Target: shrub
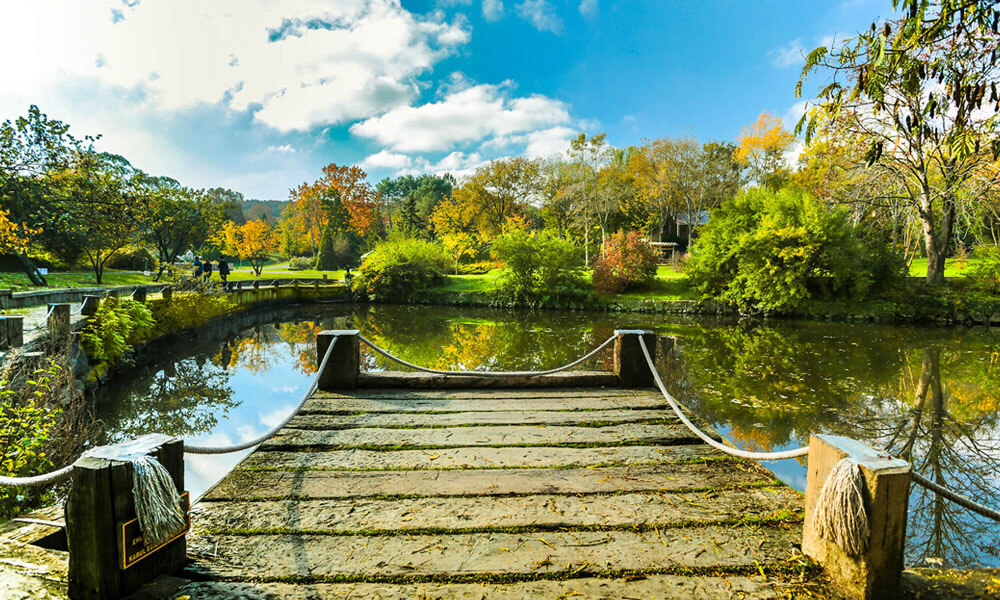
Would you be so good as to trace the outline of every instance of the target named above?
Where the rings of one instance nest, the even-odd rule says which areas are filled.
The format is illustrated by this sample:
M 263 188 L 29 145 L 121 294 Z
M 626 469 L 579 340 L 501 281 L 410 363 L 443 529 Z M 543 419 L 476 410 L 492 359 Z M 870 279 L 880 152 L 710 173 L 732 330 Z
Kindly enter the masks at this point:
M 374 250 L 368 254 L 352 281 L 352 287 L 355 292 L 366 296 L 373 301 L 403 300 L 442 282 L 450 262 L 439 245 L 420 239 L 395 236 L 375 246 Z
M 329 227 L 324 232 L 321 242 L 320 252 L 316 262 L 316 268 L 322 270 L 335 270 L 351 268 L 357 265 L 359 258 L 356 239 L 348 233 L 333 233 Z
M 157 336 L 172 332 L 197 328 L 208 322 L 211 318 L 232 312 L 237 308 L 235 303 L 228 295 L 196 293 L 175 293 L 170 301 L 157 301 L 150 304 L 151 310 L 155 323 L 153 334 Z
M 989 293 L 1000 293 L 1000 245 L 981 245 L 975 249 L 974 255 L 979 259 L 968 270 L 966 277 L 976 289 Z
M 110 269 L 131 270 L 142 271 L 155 269 L 157 264 L 157 258 L 145 248 L 132 246 L 134 247 L 128 247 L 114 254 L 108 261 L 105 266 Z
M 555 301 L 585 296 L 587 285 L 583 273 L 583 250 L 565 239 L 546 231 L 529 233 L 519 229 L 501 236 L 493 244 L 492 250 L 505 265 L 497 283 L 495 298 L 503 303 L 524 303 L 530 305 L 546 305 Z
M 650 284 L 656 278 L 657 262 L 651 246 L 643 240 L 639 232 L 613 234 L 607 239 L 602 253 L 595 263 L 593 277 L 593 281 L 596 291 L 600 293 L 617 293 L 636 286 Z
M 692 286 L 704 296 L 712 297 L 745 310 L 776 312 L 792 310 L 809 297 L 861 296 L 869 290 L 877 274 L 863 242 L 843 211 L 827 209 L 799 190 L 783 189 L 776 192 L 761 188 L 755 188 L 741 193 L 715 210 L 694 245 L 688 272 Z
M 144 340 L 153 329 L 154 321 L 151 310 L 143 303 L 128 299 L 109 297 L 102 300 L 96 313 L 88 322 L 81 334 L 81 345 L 89 358 L 98 361 L 118 362 L 135 344 Z
M 300 270 L 308 270 L 313 268 L 315 262 L 313 258 L 302 256 L 298 256 L 290 258 L 288 265 L 289 270 L 297 271 Z
M 5 380 L 0 381 L 0 468 L 5 475 L 20 476 L 32 476 L 52 470 L 55 466 L 47 452 L 54 424 L 61 412 L 59 408 L 46 409 L 42 402 L 50 380 L 59 373 L 49 371 L 54 368 L 59 369 L 58 365 L 50 363 L 48 367 L 33 374 L 34 378 L 25 382 L 24 397 L 19 399 L 13 385 Z M 0 488 L 0 518 L 8 518 L 17 514 L 40 499 L 36 490 L 4 486 Z

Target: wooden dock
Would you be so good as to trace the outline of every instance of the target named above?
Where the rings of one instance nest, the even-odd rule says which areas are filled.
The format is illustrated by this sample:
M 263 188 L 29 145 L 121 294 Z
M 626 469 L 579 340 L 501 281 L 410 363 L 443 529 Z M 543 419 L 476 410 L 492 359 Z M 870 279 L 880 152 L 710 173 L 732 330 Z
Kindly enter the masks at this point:
M 192 598 L 341 598 L 352 600 L 402 598 L 684 598 L 781 598 L 824 593 L 815 586 L 816 568 L 806 566 L 798 549 L 802 538 L 803 498 L 754 462 L 732 458 L 702 443 L 672 416 L 661 395 L 653 389 L 621 389 L 609 375 L 572 373 L 522 383 L 531 387 L 483 388 L 489 381 L 449 380 L 454 389 L 427 389 L 442 383 L 438 378 L 399 373 L 363 376 L 356 390 L 316 392 L 287 426 L 253 452 L 193 506 L 185 592 Z

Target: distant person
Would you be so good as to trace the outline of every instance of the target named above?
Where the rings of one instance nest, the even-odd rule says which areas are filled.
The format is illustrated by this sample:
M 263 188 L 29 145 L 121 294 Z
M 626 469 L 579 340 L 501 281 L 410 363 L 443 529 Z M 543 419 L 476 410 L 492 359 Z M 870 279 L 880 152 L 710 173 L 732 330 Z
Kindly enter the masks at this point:
M 223 284 L 227 284 L 227 279 L 230 272 L 230 267 L 224 257 L 219 260 L 218 267 L 219 274 Z
M 205 282 L 210 281 L 212 273 L 213 266 L 211 260 L 206 260 L 203 264 L 202 268 Z
M 203 272 L 203 264 L 201 261 L 199 256 L 195 256 L 192 264 L 195 269 L 194 275 L 195 279 L 199 278 Z

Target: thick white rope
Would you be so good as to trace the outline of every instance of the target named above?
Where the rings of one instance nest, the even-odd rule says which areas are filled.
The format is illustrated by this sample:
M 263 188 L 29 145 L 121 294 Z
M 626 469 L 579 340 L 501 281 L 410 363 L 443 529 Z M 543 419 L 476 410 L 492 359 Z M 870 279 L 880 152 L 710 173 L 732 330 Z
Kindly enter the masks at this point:
M 716 441 L 698 428 L 685 416 L 678 403 L 667 391 L 657 371 L 648 350 L 643 336 L 639 334 L 638 339 L 645 358 L 656 383 L 661 392 L 679 418 L 689 429 L 706 443 L 717 449 L 734 456 L 755 460 L 775 460 L 799 457 L 808 454 L 808 447 L 802 447 L 792 450 L 777 452 L 750 452 L 731 447 Z
M 364 337 L 359 335 L 360 340 L 369 346 L 376 352 L 387 358 L 405 366 L 421 372 L 443 375 L 462 376 L 478 376 L 493 377 L 516 376 L 538 376 L 552 374 L 567 370 L 591 358 L 610 344 L 619 336 L 617 334 L 610 337 L 598 346 L 583 356 L 568 364 L 552 369 L 544 371 L 454 371 L 440 370 L 423 367 L 408 362 L 391 354 Z
M 31 327 L 23 327 L 23 331 L 26 332 L 36 331 L 37 330 L 46 327 L 48 319 L 53 313 L 57 305 L 52 305 L 46 314 L 39 323 L 38 325 Z
M 998 511 L 973 501 L 926 478 L 916 472 L 911 470 L 911 475 L 914 481 L 920 485 L 952 501 L 961 506 L 982 516 L 998 521 L 1000 521 L 1000 511 Z
M 317 389 L 320 376 L 324 371 L 338 338 L 334 336 L 309 387 L 301 400 L 283 421 L 266 433 L 252 440 L 233 445 L 217 447 L 190 445 L 185 441 L 184 453 L 197 454 L 223 454 L 247 449 L 259 445 L 274 435 L 292 420 Z
M 34 487 L 48 485 L 55 483 L 69 476 L 72 472 L 74 465 L 70 465 L 49 473 L 33 476 L 24 477 L 4 476 L 0 476 L 0 486 Z
M 812 518 L 813 526 L 819 536 L 835 544 L 849 556 L 860 556 L 867 548 L 870 537 L 870 521 L 865 505 L 865 493 L 866 483 L 858 464 L 848 458 L 839 461 L 830 472 L 820 491 Z

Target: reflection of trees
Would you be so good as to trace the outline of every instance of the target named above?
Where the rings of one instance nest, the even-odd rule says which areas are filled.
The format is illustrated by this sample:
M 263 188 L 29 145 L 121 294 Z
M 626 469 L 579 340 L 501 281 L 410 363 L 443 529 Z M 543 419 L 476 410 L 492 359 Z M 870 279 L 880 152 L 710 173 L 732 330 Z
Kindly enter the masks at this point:
M 316 321 L 305 321 L 297 323 L 284 323 L 278 331 L 279 338 L 288 345 L 295 359 L 295 369 L 307 375 L 315 373 L 318 367 L 316 349 L 316 336 L 323 328 Z
M 209 363 L 198 364 L 197 360 L 190 358 L 171 363 L 170 368 L 157 372 L 151 377 L 133 377 L 116 384 L 109 412 L 106 416 L 113 441 L 125 440 L 149 433 L 159 432 L 177 436 L 189 436 L 209 432 L 229 409 L 237 405 L 228 382 L 228 374 Z
M 512 320 L 510 312 L 492 311 L 476 311 L 478 318 L 447 312 L 436 318 L 427 318 L 425 308 L 423 318 L 405 307 L 373 307 L 367 314 L 359 315 L 354 324 L 364 335 L 382 348 L 416 364 L 442 369 L 541 370 L 565 364 L 585 353 L 612 334 L 614 327 L 610 324 L 595 323 L 591 320 L 575 319 L 548 313 L 522 313 Z M 402 368 L 362 347 L 362 364 L 369 370 Z M 590 367 L 608 368 L 611 354 L 610 349 L 592 363 Z

